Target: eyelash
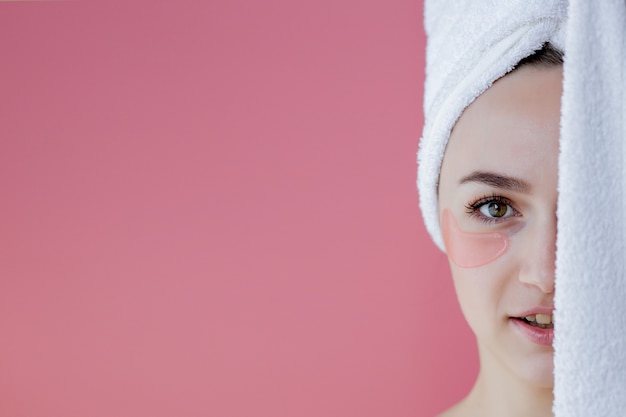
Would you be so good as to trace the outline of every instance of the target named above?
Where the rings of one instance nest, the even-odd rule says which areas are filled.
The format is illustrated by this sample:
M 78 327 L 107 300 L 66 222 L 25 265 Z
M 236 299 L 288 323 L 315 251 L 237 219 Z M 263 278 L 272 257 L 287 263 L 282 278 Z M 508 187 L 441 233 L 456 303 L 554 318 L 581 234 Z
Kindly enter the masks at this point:
M 513 207 L 512 201 L 505 197 L 495 194 L 490 195 L 486 195 L 472 202 L 465 205 L 466 211 L 470 216 L 478 219 L 486 224 L 491 224 L 499 222 L 506 220 L 506 218 L 494 218 L 488 217 L 484 215 L 480 212 L 480 208 L 486 204 L 494 202 L 500 204 L 507 205 L 514 212 L 513 216 L 518 216 L 519 212 Z

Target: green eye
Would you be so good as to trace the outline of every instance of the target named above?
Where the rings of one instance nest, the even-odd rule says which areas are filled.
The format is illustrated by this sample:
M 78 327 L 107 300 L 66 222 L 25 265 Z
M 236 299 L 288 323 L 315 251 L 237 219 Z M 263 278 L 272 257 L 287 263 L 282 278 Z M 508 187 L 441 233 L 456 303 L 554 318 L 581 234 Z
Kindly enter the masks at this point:
M 475 201 L 466 205 L 467 213 L 472 217 L 474 217 L 486 223 L 490 223 L 502 221 L 510 217 L 522 216 L 513 205 L 515 203 L 506 197 L 494 194 L 490 196 L 486 195 Z
M 484 215 L 488 217 L 495 218 L 502 218 L 507 217 L 513 214 L 512 208 L 507 204 L 502 203 L 500 202 L 492 201 L 485 204 L 480 207 L 480 212 Z

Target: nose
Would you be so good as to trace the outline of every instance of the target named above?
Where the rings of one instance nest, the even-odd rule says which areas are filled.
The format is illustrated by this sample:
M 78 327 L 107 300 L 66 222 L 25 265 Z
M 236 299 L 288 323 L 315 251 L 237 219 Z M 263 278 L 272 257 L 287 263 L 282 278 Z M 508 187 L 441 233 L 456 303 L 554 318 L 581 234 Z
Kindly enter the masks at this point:
M 556 215 L 552 218 L 538 221 L 528 230 L 523 242 L 524 248 L 522 252 L 524 254 L 519 272 L 519 280 L 523 283 L 537 287 L 545 294 L 550 294 L 554 292 L 555 263 L 556 247 Z

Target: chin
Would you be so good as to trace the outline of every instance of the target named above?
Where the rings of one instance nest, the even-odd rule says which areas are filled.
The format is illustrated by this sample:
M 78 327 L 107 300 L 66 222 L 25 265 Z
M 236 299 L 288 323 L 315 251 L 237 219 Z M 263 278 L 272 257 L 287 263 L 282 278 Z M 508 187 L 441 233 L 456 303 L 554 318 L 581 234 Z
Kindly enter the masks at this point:
M 515 364 L 514 372 L 518 375 L 520 379 L 532 386 L 539 388 L 552 389 L 554 385 L 554 371 L 553 352 L 545 353 L 534 355 L 527 360 L 521 361 Z

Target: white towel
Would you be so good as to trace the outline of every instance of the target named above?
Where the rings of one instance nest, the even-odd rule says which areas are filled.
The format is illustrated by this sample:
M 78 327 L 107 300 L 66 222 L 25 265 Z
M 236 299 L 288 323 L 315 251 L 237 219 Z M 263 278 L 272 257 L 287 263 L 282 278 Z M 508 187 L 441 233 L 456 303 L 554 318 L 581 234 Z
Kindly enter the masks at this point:
M 437 206 L 437 185 L 440 166 L 451 129 L 464 109 L 496 80 L 507 73 L 523 58 L 541 48 L 544 43 L 549 41 L 559 49 L 563 50 L 567 2 L 562 0 L 464 0 L 425 0 L 425 28 L 428 39 L 426 55 L 426 77 L 424 97 L 424 108 L 425 124 L 418 157 L 418 186 L 420 193 L 420 206 L 427 230 L 441 250 L 445 250 L 439 226 Z
M 571 0 L 567 32 L 562 109 L 561 151 L 559 165 L 559 184 L 555 311 L 555 396 L 554 409 L 556 417 L 626 417 L 626 133 L 626 107 L 624 90 L 626 86 L 626 6 L 623 0 Z

